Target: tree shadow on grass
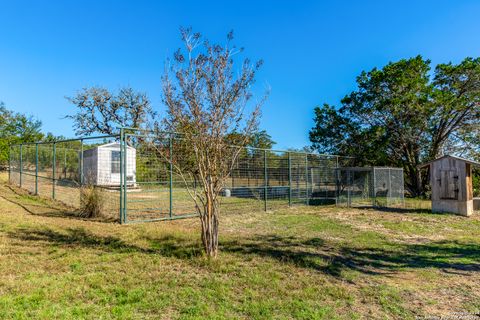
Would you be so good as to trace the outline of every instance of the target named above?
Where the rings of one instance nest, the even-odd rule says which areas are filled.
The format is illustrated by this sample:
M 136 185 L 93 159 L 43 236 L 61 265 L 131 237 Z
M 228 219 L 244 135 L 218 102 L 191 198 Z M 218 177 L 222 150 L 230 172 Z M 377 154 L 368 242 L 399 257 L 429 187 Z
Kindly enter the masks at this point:
M 10 237 L 25 241 L 31 241 L 37 244 L 46 244 L 60 245 L 70 247 L 81 247 L 92 248 L 108 252 L 132 252 L 136 251 L 141 252 L 149 252 L 148 250 L 134 245 L 129 244 L 119 238 L 111 236 L 102 236 L 96 235 L 82 228 L 69 228 L 62 232 L 50 229 L 21 228 L 9 233 Z
M 389 244 L 388 246 L 359 248 L 354 245 L 350 246 L 344 245 L 337 247 L 328 246 L 322 239 L 316 238 L 305 240 L 290 237 L 268 236 L 259 236 L 248 241 L 231 241 L 222 243 L 222 250 L 229 252 L 246 255 L 255 255 L 275 259 L 285 263 L 289 263 L 298 267 L 312 269 L 335 276 L 341 277 L 343 271 L 352 270 L 371 275 L 382 274 L 386 275 L 395 273 L 403 269 L 411 269 L 434 268 L 450 273 L 464 273 L 470 271 L 480 271 L 480 248 L 477 244 L 454 241 L 441 241 L 424 244 Z
M 440 241 L 423 244 L 396 244 L 390 243 L 380 246 L 372 246 L 360 247 L 343 244 L 338 246 L 316 237 L 307 239 L 291 236 L 267 235 L 260 235 L 252 237 L 221 241 L 220 251 L 245 257 L 254 256 L 273 259 L 279 262 L 302 268 L 314 270 L 337 277 L 342 278 L 344 271 L 357 271 L 364 274 L 375 275 L 390 275 L 405 269 L 419 269 L 432 268 L 441 270 L 448 273 L 457 273 L 466 274 L 480 271 L 480 248 L 477 244 L 454 241 Z M 61 232 L 50 229 L 41 229 L 23 228 L 10 233 L 10 237 L 33 242 L 37 245 L 50 244 L 71 247 L 83 247 L 115 253 L 133 253 L 152 254 L 187 260 L 191 260 L 202 255 L 200 243 L 191 239 L 172 235 L 167 235 L 157 238 L 142 237 L 142 241 L 148 243 L 144 246 L 134 244 L 113 236 L 100 236 L 81 228 L 71 228 Z
M 430 209 L 426 208 L 403 208 L 389 207 L 385 207 L 377 206 L 379 207 L 365 206 L 357 206 L 354 208 L 364 210 L 373 210 L 381 212 L 392 213 L 414 214 L 421 214 L 442 215 L 455 215 L 453 214 L 434 212 Z
M 465 243 L 457 241 L 448 241 L 444 240 L 421 244 L 399 244 L 391 245 L 386 248 L 363 248 L 359 249 L 344 247 L 340 250 L 340 254 L 344 257 L 348 258 L 354 269 L 363 272 L 368 272 L 369 270 L 390 271 L 396 271 L 407 268 L 415 269 L 430 268 L 440 269 L 445 272 L 452 273 L 464 273 L 470 271 L 480 272 L 480 246 L 475 243 Z
M 114 253 L 133 253 L 156 254 L 169 257 L 184 258 L 190 258 L 196 255 L 197 250 L 194 250 L 194 246 L 185 240 L 170 235 L 166 235 L 149 243 L 149 246 L 143 246 L 131 243 L 114 236 L 103 236 L 95 234 L 83 228 L 69 228 L 64 231 L 60 231 L 49 229 L 22 228 L 8 234 L 9 236 L 24 241 L 31 241 L 38 245 L 41 244 L 47 244 L 71 247 L 82 247 Z
M 66 203 L 48 198 L 34 195 L 25 190 L 8 185 L 4 186 L 9 189 L 8 193 L 1 195 L 1 198 L 9 202 L 18 206 L 30 214 L 36 216 L 40 216 L 50 218 L 62 218 L 86 221 L 105 222 L 118 222 L 118 217 L 106 214 L 95 218 L 84 218 L 80 216 L 79 209 L 68 205 Z

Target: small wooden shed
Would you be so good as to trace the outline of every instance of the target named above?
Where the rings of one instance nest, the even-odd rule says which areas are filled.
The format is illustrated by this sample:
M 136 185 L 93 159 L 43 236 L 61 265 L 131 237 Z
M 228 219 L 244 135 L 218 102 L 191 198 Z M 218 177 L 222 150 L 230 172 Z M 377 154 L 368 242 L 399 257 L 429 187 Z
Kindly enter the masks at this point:
M 472 166 L 480 166 L 480 163 L 449 155 L 445 155 L 437 159 L 422 165 L 421 168 L 429 168 L 430 177 L 432 209 L 433 212 L 449 212 L 469 216 L 473 213 L 473 199 Z

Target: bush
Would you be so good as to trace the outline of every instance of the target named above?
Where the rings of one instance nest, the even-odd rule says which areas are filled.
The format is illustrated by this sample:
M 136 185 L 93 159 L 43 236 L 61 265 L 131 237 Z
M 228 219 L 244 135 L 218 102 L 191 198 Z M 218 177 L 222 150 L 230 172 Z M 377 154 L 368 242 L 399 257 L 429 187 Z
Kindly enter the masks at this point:
M 92 185 L 87 185 L 89 186 L 82 187 L 80 191 L 81 198 L 80 199 L 80 216 L 86 218 L 95 218 L 101 216 L 104 204 L 104 196 L 102 190 Z

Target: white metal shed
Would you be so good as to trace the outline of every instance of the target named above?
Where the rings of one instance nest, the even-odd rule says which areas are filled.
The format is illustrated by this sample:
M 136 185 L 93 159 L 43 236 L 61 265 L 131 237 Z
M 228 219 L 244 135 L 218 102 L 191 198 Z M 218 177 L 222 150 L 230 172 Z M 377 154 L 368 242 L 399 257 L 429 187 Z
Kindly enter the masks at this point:
M 120 143 L 114 142 L 98 146 L 94 148 L 83 151 L 83 166 L 84 182 L 99 186 L 120 186 L 120 154 Z M 126 176 L 127 184 L 132 185 L 136 185 L 136 149 L 130 146 L 127 146 L 126 157 Z

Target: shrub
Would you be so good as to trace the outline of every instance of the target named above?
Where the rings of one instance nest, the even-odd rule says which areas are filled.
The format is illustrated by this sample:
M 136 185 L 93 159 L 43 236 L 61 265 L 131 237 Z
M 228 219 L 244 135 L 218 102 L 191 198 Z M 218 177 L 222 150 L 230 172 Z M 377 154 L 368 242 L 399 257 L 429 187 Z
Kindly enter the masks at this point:
M 86 218 L 95 218 L 101 216 L 104 204 L 104 196 L 102 190 L 92 185 L 88 185 L 81 188 L 80 193 L 81 196 L 80 201 L 80 216 Z

